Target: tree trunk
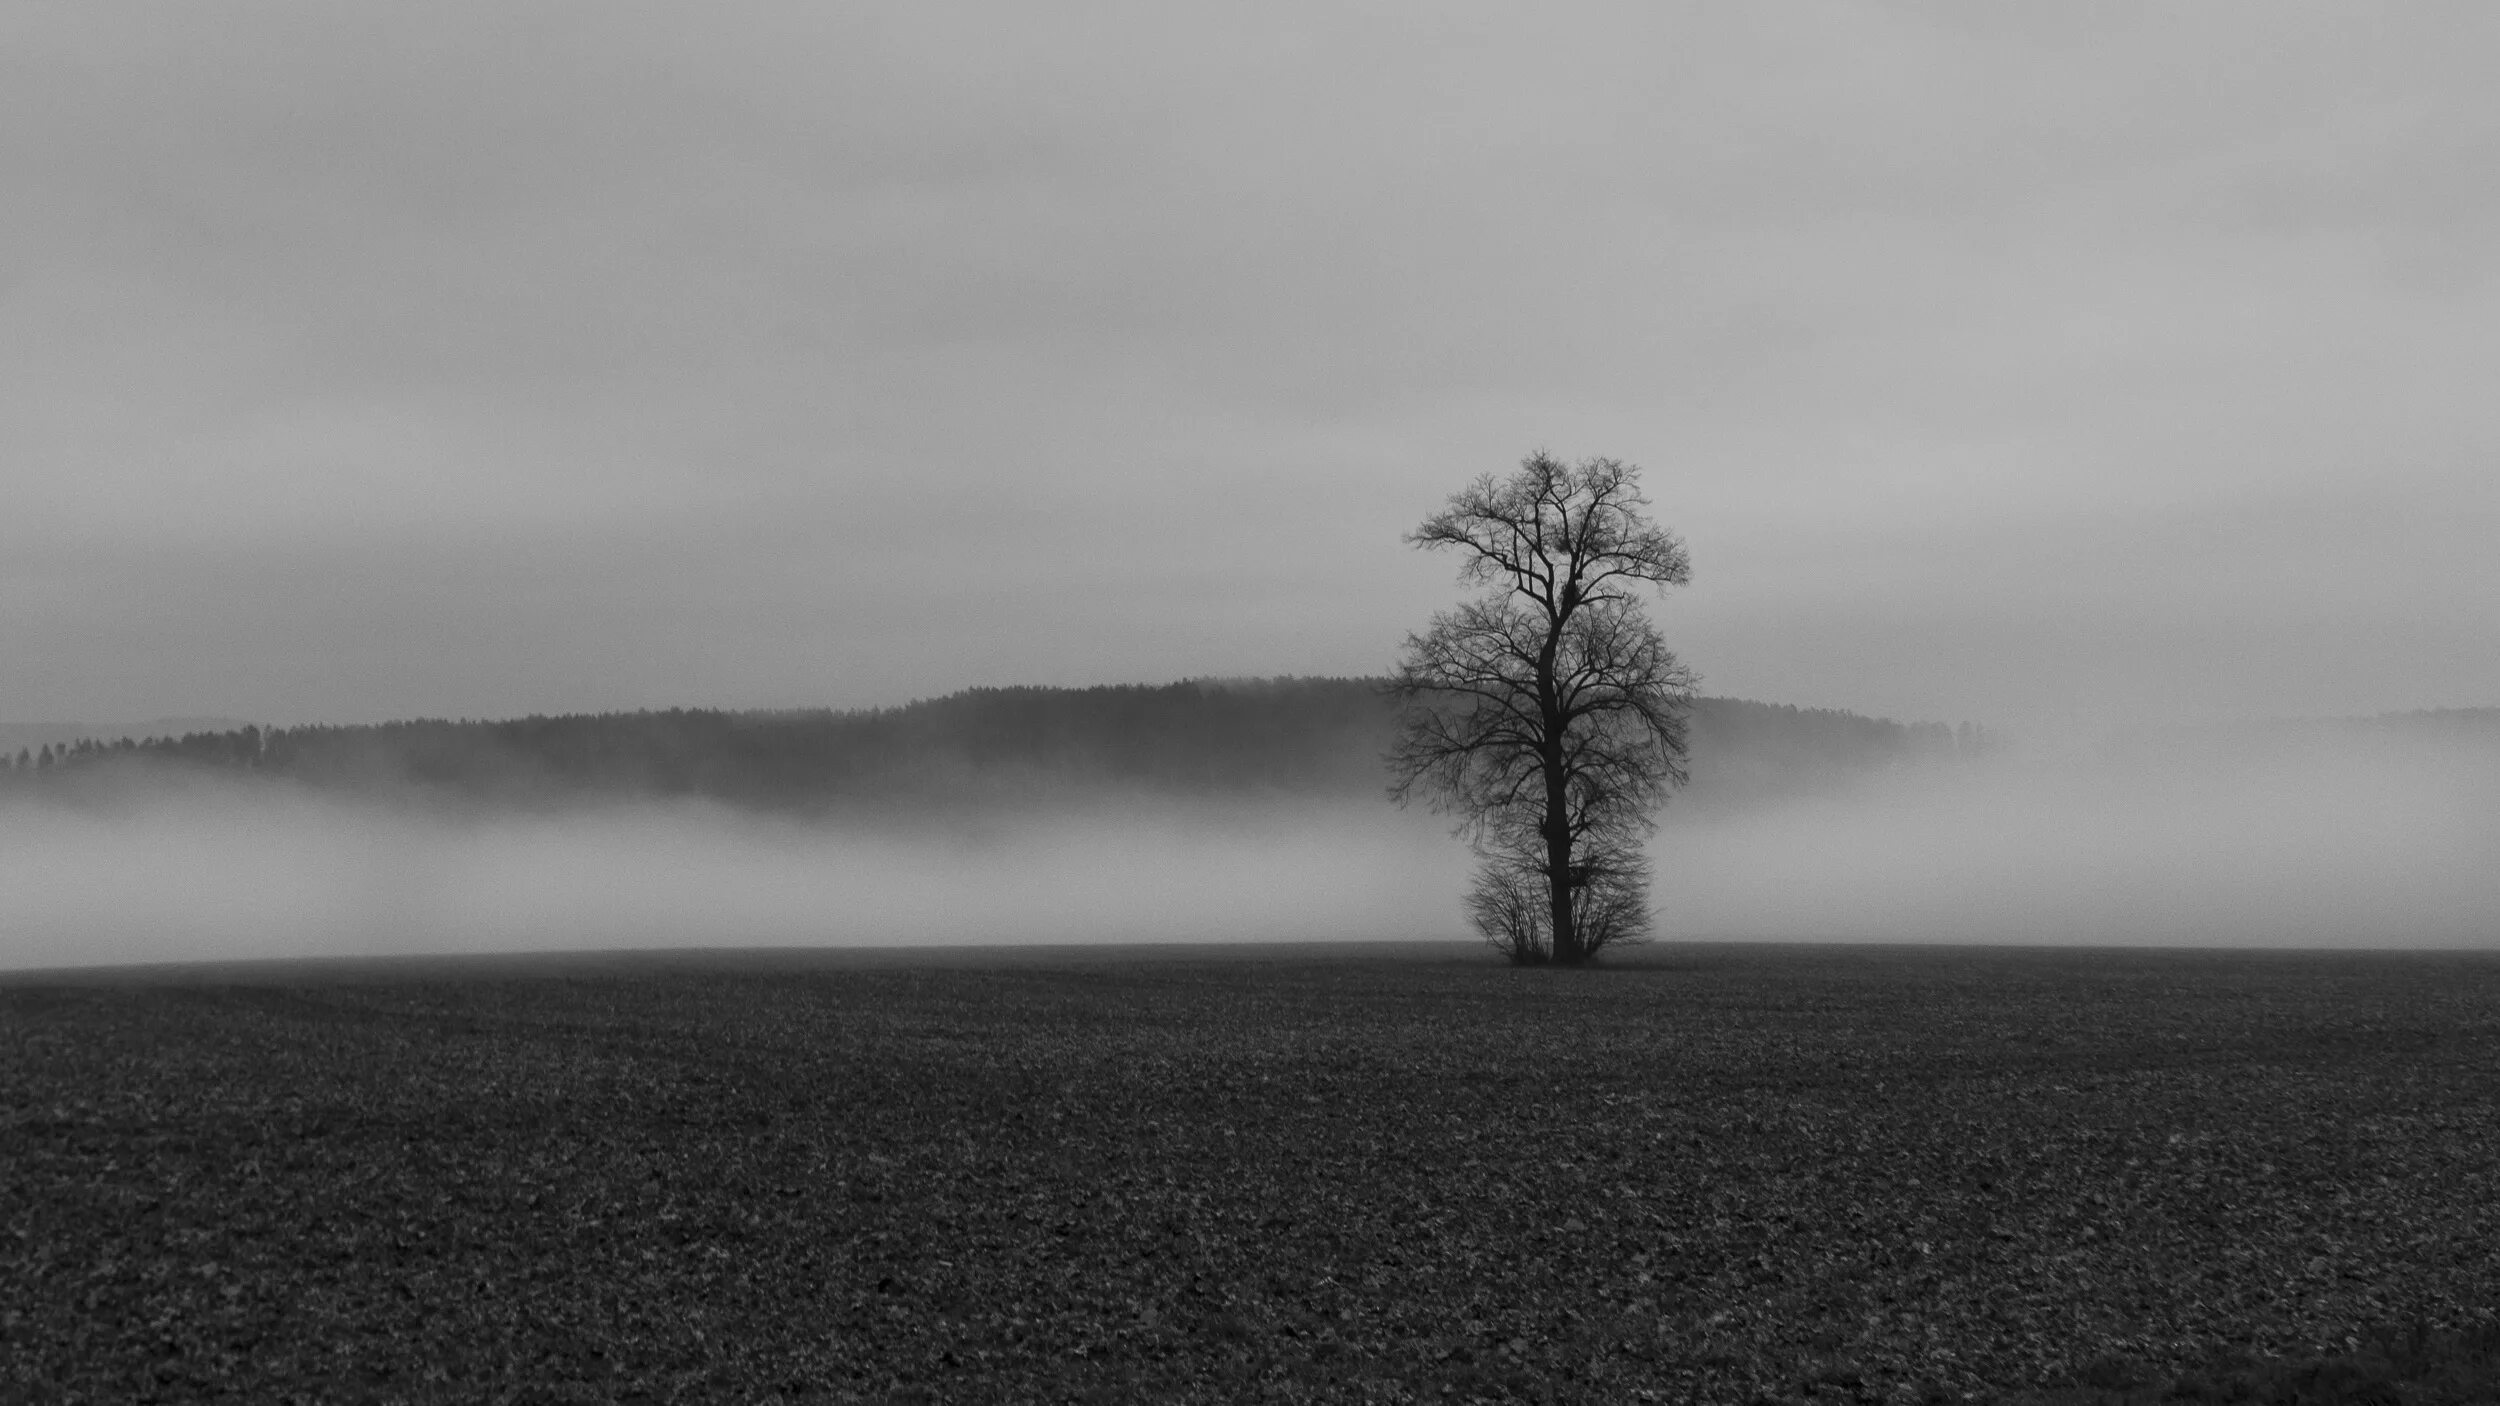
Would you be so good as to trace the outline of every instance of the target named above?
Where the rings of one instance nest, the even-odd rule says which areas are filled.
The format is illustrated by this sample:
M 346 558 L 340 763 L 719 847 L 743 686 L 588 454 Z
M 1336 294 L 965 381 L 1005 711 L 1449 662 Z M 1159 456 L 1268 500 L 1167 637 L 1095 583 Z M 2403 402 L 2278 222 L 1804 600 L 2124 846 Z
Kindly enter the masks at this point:
M 1568 601 L 1564 612 L 1554 615 L 1536 663 L 1536 681 L 1543 736 L 1540 760 L 1545 790 L 1544 833 L 1549 903 L 1550 959 L 1556 964 L 1571 965 L 1581 961 L 1571 890 L 1571 837 L 1568 819 L 1563 743 L 1564 721 L 1555 673 L 1556 661 L 1568 611 Z
M 1575 965 L 1583 959 L 1572 899 L 1572 848 L 1559 765 L 1548 770 L 1545 839 L 1550 908 L 1551 957 L 1556 964 Z

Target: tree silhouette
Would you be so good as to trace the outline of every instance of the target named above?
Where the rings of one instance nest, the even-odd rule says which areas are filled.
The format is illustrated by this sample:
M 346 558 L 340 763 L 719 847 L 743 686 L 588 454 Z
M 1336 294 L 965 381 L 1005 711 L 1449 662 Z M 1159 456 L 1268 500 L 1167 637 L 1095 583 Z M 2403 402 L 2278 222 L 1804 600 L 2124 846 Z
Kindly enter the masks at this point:
M 1481 862 L 1467 908 L 1481 933 L 1515 962 L 1578 964 L 1608 946 L 1637 940 L 1650 924 L 1645 840 L 1670 789 L 1685 782 L 1686 715 L 1697 679 L 1676 658 L 1642 610 L 1636 591 L 1686 583 L 1690 565 L 1681 540 L 1648 520 L 1637 467 L 1603 457 L 1568 466 L 1539 451 L 1505 480 L 1483 475 L 1406 539 L 1419 547 L 1459 551 L 1461 581 L 1490 587 L 1482 597 L 1435 616 L 1427 632 L 1407 637 L 1391 687 L 1405 708 L 1389 761 L 1397 800 L 1422 796 L 1437 809 L 1458 817 Z

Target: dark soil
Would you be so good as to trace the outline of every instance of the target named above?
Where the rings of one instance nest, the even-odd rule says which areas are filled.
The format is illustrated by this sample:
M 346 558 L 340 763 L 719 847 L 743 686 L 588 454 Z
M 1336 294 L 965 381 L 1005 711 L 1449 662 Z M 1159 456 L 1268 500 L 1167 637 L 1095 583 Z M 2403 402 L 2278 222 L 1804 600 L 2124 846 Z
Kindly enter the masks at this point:
M 1341 949 L 626 958 L 217 970 L 0 982 L 0 1400 L 414 1401 L 2007 1400 L 2180 1399 L 2181 1382 L 2365 1361 L 2391 1343 L 2490 1343 L 2500 1275 L 2500 957 L 1652 947 L 1600 971 L 1518 971 L 1475 949 Z

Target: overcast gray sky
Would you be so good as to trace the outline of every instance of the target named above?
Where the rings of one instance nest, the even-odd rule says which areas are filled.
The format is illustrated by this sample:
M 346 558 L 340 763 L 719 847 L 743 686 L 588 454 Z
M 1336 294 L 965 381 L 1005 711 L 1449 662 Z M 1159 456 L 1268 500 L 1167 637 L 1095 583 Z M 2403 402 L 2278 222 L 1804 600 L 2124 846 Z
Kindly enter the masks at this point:
M 698 705 L 874 705 L 981 684 L 1385 670 L 1403 633 L 1456 595 L 1449 566 L 1398 542 L 1452 488 L 1537 448 L 1634 460 L 1696 564 L 1659 619 L 1710 691 L 1912 717 L 2054 724 L 2500 703 L 2500 10 L 2483 3 L 1374 5 L 257 3 L 15 2 L 0 28 L 0 718 L 118 720 L 208 712 L 284 721 Z

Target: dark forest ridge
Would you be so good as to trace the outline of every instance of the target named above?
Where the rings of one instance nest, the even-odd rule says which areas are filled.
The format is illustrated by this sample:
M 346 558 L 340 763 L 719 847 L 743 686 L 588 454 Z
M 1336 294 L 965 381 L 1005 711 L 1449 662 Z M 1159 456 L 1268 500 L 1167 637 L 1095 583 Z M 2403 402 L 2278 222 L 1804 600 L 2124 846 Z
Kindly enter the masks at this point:
M 1394 706 L 1373 678 L 1200 679 L 1161 685 L 983 687 L 888 708 L 844 711 L 687 709 L 260 729 L 248 724 L 107 741 L 95 736 L 9 751 L 0 786 L 64 785 L 124 778 L 142 768 L 281 778 L 338 792 L 419 794 L 468 802 L 533 805 L 654 797 L 697 798 L 782 811 L 819 811 L 855 805 L 1035 803 L 1138 788 L 1173 795 L 1371 798 L 1382 794 Z M 1692 708 L 1691 784 L 1670 808 L 1710 810 L 1779 798 L 1832 793 L 1902 769 L 1951 768 L 2000 751 L 2004 737 L 1978 724 L 1906 723 L 1839 710 L 1704 696 Z M 2134 730 L 2112 736 L 2108 757 L 2148 763 L 2183 754 L 2269 754 L 2328 745 L 2474 747 L 2500 743 L 2500 707 Z
M 262 729 L 246 725 L 166 737 L 89 740 L 30 754 L 8 774 L 23 781 L 49 770 L 105 776 L 144 762 L 270 776 L 349 791 L 420 790 L 468 799 L 514 801 L 647 795 L 698 797 L 779 809 L 820 809 L 852 802 L 1037 800 L 1091 789 L 1140 787 L 1179 794 L 1379 795 L 1395 706 L 1373 678 L 1191 680 L 1167 685 L 978 688 L 897 707 L 855 711 L 682 709 L 478 720 L 419 719 L 376 724 Z M 1978 725 L 1906 724 L 1842 711 L 1704 697 L 1694 707 L 1694 800 L 1721 801 L 1823 789 L 1887 767 L 1973 756 L 1994 744 Z
M 247 719 L 224 717 L 171 717 L 130 724 L 97 724 L 53 721 L 8 723 L 0 721 L 0 754 L 13 760 L 18 750 L 45 747 L 66 748 L 84 740 L 108 743 L 122 739 L 173 738 L 200 732 L 220 732 L 237 730 L 254 725 Z

